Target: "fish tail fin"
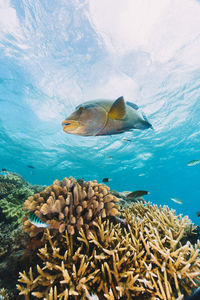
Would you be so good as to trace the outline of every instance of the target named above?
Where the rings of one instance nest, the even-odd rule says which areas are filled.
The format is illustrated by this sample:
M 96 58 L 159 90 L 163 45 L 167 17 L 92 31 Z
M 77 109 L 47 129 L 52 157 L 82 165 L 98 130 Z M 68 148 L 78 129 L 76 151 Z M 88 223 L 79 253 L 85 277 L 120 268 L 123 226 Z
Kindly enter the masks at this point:
M 142 117 L 143 115 L 144 120 L 146 123 L 146 128 L 151 128 L 153 131 L 154 129 L 152 125 L 148 120 L 146 116 L 143 111 L 141 111 Z
M 144 129 L 152 128 L 153 129 L 152 125 L 147 121 L 145 120 L 141 120 L 136 124 L 135 124 L 134 128 L 137 129 L 146 130 Z

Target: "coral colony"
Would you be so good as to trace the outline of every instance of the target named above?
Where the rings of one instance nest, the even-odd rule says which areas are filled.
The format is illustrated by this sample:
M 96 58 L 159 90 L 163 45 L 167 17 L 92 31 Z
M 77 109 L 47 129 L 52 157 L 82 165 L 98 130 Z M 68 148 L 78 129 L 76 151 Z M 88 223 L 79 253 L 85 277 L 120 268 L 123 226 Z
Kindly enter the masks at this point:
M 34 185 L 33 186 L 26 182 L 22 177 L 17 174 L 9 172 L 8 173 L 7 171 L 6 176 L 0 176 L 0 208 L 3 214 L 5 219 L 12 222 L 13 225 L 17 225 L 21 224 L 22 219 L 24 215 L 23 204 L 27 197 L 31 195 L 34 195 L 35 192 L 40 191 L 45 187 Z
M 28 272 L 20 272 L 17 288 L 25 300 L 32 299 L 60 300 L 73 299 L 92 299 L 91 294 L 99 299 L 162 299 L 166 300 L 181 299 L 182 295 L 191 294 L 200 281 L 200 268 L 199 241 L 193 246 L 189 240 L 195 233 L 196 228 L 187 217 L 183 217 L 167 207 L 160 207 L 144 202 L 136 202 L 125 208 L 117 206 L 118 198 L 112 194 L 107 186 L 94 181 L 78 183 L 73 177 L 60 181 L 56 180 L 53 184 L 41 192 L 29 197 L 25 202 L 24 207 L 29 213 L 33 212 L 43 222 L 50 225 L 47 229 L 33 225 L 26 215 L 23 228 L 31 238 L 44 241 L 38 248 L 38 265 L 31 264 Z M 117 215 L 115 221 L 120 218 L 126 222 L 121 223 L 112 222 Z
M 69 179 L 65 178 L 61 181 L 56 180 L 52 185 L 48 187 L 43 191 L 28 198 L 24 204 L 24 209 L 29 212 L 34 211 L 35 215 L 47 224 L 49 224 L 53 234 L 62 233 L 67 229 L 69 234 L 73 235 L 83 227 L 87 231 L 92 226 L 95 219 L 100 216 L 103 218 L 117 215 L 120 207 L 115 203 L 119 201 L 115 196 L 109 193 L 109 188 L 102 184 L 98 184 L 96 180 L 88 182 L 84 182 L 82 187 L 74 178 L 70 177 Z M 39 228 L 31 224 L 27 216 L 24 220 L 24 231 L 28 233 L 31 237 L 35 236 L 40 232 L 44 232 L 43 228 Z
M 5 176 L 0 176 L 1 215 L 7 221 L 0 223 L 0 237 L 1 241 L 0 258 L 0 299 L 26 299 L 62 300 L 97 299 L 103 300 L 128 299 L 141 299 L 180 300 L 184 296 L 189 295 L 198 287 L 200 280 L 200 260 L 198 235 L 198 228 L 191 222 L 187 216 L 183 217 L 167 206 L 161 207 L 145 202 L 142 197 L 126 198 L 131 192 L 122 192 L 112 191 L 104 184 L 93 181 L 76 180 L 72 177 L 65 178 L 61 181 L 56 180 L 49 187 L 31 186 L 20 175 L 9 173 Z M 19 277 L 16 291 L 16 284 L 18 271 Z M 16 224 L 23 224 L 23 230 Z M 4 277 L 5 272 L 10 275 Z M 7 222 L 12 219 L 11 225 Z

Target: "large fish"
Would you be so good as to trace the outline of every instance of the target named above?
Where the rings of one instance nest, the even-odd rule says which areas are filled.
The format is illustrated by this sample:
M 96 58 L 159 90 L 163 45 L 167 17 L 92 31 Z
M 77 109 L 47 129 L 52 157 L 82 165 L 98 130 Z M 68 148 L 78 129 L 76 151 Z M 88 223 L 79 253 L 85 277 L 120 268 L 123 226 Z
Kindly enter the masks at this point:
M 63 129 L 66 133 L 85 136 L 90 136 L 109 135 L 122 133 L 129 130 L 134 129 L 138 129 L 142 130 L 152 128 L 152 125 L 148 121 L 144 114 L 139 112 L 139 108 L 136 104 L 129 102 L 125 102 L 123 96 L 114 101 L 110 100 L 95 100 L 84 103 L 78 106 L 74 112 L 62 122 Z

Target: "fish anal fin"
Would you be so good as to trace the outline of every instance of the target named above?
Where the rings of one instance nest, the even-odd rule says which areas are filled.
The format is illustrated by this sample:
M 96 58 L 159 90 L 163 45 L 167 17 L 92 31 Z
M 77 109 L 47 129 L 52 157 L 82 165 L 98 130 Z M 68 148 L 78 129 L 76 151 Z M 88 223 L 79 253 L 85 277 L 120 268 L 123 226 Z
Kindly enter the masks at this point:
M 121 119 L 125 116 L 126 112 L 125 102 L 123 96 L 120 97 L 116 100 L 115 101 L 112 105 L 109 111 L 108 115 L 113 119 Z

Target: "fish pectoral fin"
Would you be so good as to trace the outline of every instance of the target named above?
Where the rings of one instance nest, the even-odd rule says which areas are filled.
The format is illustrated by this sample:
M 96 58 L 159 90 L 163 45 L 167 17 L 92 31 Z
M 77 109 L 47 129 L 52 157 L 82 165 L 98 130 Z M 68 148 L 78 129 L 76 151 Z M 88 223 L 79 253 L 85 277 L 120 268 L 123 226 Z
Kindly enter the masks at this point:
M 139 108 L 139 106 L 131 102 L 126 101 L 126 104 L 132 107 L 133 109 L 138 110 Z
M 113 119 L 121 119 L 125 116 L 126 112 L 125 102 L 123 97 L 124 96 L 120 97 L 116 100 L 115 101 L 112 105 L 109 111 L 108 115 Z

